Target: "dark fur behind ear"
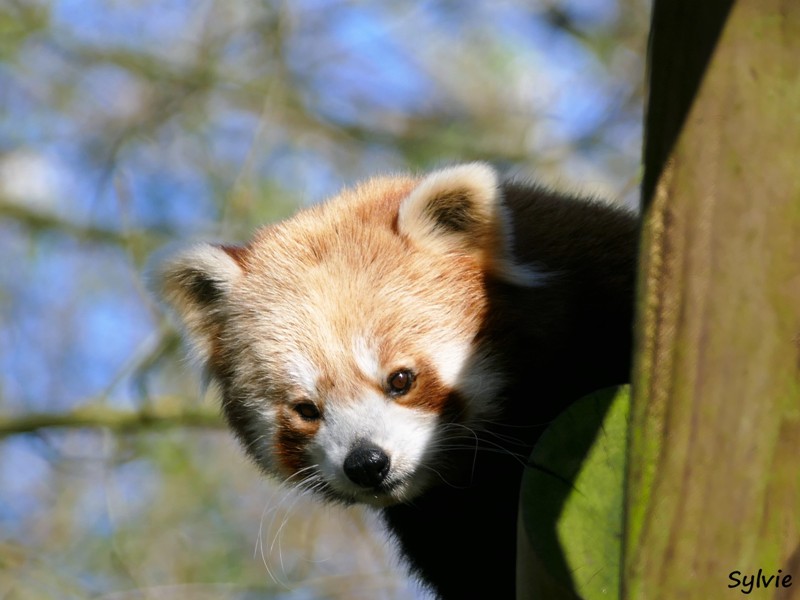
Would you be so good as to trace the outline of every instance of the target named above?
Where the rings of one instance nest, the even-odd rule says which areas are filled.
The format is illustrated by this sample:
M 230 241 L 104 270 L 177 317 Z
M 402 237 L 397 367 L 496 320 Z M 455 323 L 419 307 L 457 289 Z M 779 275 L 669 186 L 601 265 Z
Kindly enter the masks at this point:
M 479 222 L 474 213 L 476 212 L 469 190 L 465 189 L 448 190 L 432 199 L 425 209 L 437 228 L 458 233 L 466 233 L 474 230 L 479 226 Z
M 213 339 L 217 332 L 221 313 L 232 286 L 241 275 L 244 254 L 241 248 L 208 244 L 199 244 L 179 252 L 157 265 L 153 275 L 153 285 L 155 292 L 173 311 L 180 321 L 197 358 L 204 367 L 210 355 Z
M 515 263 L 511 253 L 512 243 L 510 222 L 494 168 L 482 163 L 473 163 L 440 170 L 425 177 L 401 204 L 398 216 L 398 231 L 422 248 L 439 253 L 456 253 L 467 254 L 477 259 L 486 271 L 505 281 L 525 286 L 537 285 L 541 277 L 532 270 Z
M 215 280 L 206 273 L 193 269 L 188 269 L 179 276 L 184 279 L 183 285 L 185 288 L 188 296 L 194 299 L 197 304 L 203 306 L 208 306 L 217 302 L 223 297 L 224 292 L 218 281 Z

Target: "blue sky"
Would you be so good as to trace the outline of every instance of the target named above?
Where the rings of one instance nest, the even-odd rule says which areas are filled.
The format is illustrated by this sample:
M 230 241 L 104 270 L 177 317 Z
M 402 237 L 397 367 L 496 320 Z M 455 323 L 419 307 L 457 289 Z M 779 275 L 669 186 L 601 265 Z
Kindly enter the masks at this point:
M 423 2 L 408 4 L 305 0 L 286 4 L 165 0 L 114 2 L 103 0 L 53 0 L 48 30 L 31 34 L 17 52 L 0 64 L 0 200 L 71 223 L 123 233 L 154 232 L 159 242 L 220 237 L 227 211 L 234 210 L 243 186 L 276 194 L 288 204 L 315 202 L 356 178 L 408 166 L 393 144 L 388 118 L 399 114 L 421 119 L 450 111 L 455 123 L 464 111 L 448 82 L 471 77 L 470 63 L 458 49 L 464 39 L 487 48 L 476 56 L 475 73 L 491 64 L 502 74 L 520 119 L 542 118 L 530 145 L 538 151 L 582 137 L 618 107 L 631 82 L 609 77 L 609 69 L 575 39 L 545 23 L 522 2 Z M 32 411 L 65 411 L 90 401 L 131 408 L 141 401 L 130 367 L 158 341 L 160 317 L 147 293 L 142 276 L 146 260 L 133 241 L 117 246 L 55 231 L 31 232 L 13 218 L 4 218 L 0 203 L 0 409 L 8 415 Z M 286 9 L 283 44 L 289 76 L 302 83 L 299 99 L 323 130 L 343 131 L 352 126 L 382 133 L 362 146 L 340 144 L 310 130 L 300 135 L 286 126 L 286 109 L 270 104 L 272 89 L 247 90 L 253 74 L 269 75 L 272 63 L 264 59 L 264 42 L 254 21 L 269 26 L 273 5 Z M 40 492 L 52 476 L 52 464 L 43 458 L 36 438 L 22 436 L 0 442 L 0 535 L 23 536 L 13 528 L 25 510 L 38 512 Z M 134 71 L 92 56 L 92 51 L 131 51 L 179 69 L 197 54 L 199 40 L 220 38 L 226 43 L 214 56 L 225 75 L 222 87 L 187 96 L 174 112 L 168 103 L 170 81 L 146 81 Z M 589 148 L 562 161 L 559 173 L 623 189 L 626 179 L 636 175 L 640 115 L 635 113 L 618 120 L 605 139 L 612 159 Z M 610 26 L 619 12 L 615 0 L 573 1 L 558 4 L 588 30 Z M 148 102 L 165 102 L 152 108 L 158 123 L 151 128 L 129 127 Z M 192 376 L 157 373 L 151 378 L 155 394 Z M 146 486 L 152 472 L 129 465 L 124 486 Z M 613 160 L 629 165 L 627 171 L 605 174 Z M 276 214 L 258 206 L 253 215 Z M 460 156 L 433 157 L 448 162 Z

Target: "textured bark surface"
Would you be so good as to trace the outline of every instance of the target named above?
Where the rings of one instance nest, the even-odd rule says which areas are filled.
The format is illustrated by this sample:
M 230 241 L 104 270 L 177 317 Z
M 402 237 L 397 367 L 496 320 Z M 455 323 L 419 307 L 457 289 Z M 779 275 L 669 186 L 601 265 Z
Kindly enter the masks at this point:
M 654 7 L 651 57 L 652 85 L 646 137 L 644 199 L 646 223 L 643 242 L 628 475 L 623 592 L 624 598 L 721 598 L 743 589 L 729 589 L 731 572 L 791 575 L 793 586 L 753 588 L 753 597 L 800 598 L 800 4 L 795 0 L 739 0 L 735 2 L 664 0 Z M 706 69 L 701 81 L 692 78 Z

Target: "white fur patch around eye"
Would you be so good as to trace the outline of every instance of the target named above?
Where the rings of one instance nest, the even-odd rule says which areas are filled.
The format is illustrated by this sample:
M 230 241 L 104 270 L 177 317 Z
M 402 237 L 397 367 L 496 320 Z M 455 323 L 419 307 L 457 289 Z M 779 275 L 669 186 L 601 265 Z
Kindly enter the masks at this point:
M 319 371 L 311 361 L 305 356 L 296 352 L 292 352 L 287 355 L 287 359 L 286 372 L 292 383 L 298 386 L 304 390 L 310 395 L 315 394 L 317 383 L 319 376 Z
M 373 345 L 364 337 L 360 336 L 355 336 L 352 342 L 352 355 L 356 365 L 363 375 L 368 379 L 378 382 L 381 378 L 381 367 L 376 350 Z
M 470 417 L 476 418 L 493 414 L 497 408 L 496 399 L 504 384 L 504 379 L 490 355 L 485 349 L 474 348 L 472 344 L 461 342 L 445 342 L 432 347 L 431 358 L 440 380 L 449 387 L 457 390 L 469 400 L 468 412 Z
M 455 388 L 463 372 L 470 355 L 471 345 L 463 342 L 449 341 L 431 345 L 431 359 L 436 369 L 438 378 L 447 386 L 451 388 Z

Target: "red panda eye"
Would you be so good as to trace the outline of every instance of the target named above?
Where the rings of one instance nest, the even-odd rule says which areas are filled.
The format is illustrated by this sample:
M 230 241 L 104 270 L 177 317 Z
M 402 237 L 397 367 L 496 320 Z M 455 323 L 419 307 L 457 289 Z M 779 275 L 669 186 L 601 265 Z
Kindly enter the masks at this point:
M 394 396 L 406 394 L 410 389 L 414 379 L 412 373 L 408 370 L 404 369 L 392 373 L 387 379 L 388 389 L 389 393 Z
M 320 411 L 312 402 L 300 402 L 295 404 L 293 408 L 296 413 L 303 419 L 307 421 L 313 421 L 320 418 Z

